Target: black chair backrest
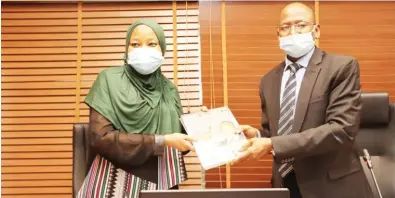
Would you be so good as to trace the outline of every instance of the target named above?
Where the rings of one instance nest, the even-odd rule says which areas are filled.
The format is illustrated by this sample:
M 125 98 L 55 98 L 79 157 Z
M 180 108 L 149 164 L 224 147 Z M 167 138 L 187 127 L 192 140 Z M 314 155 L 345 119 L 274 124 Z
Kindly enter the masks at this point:
M 73 189 L 73 197 L 75 197 L 80 189 L 85 178 L 89 170 L 94 158 L 94 154 L 90 147 L 90 143 L 89 124 L 78 123 L 80 124 L 74 124 L 73 129 L 73 179 L 72 183 Z
M 361 127 L 358 135 L 356 139 L 356 143 L 361 150 L 366 148 L 372 157 L 373 169 L 382 194 L 384 198 L 395 198 L 395 103 L 390 104 L 389 99 L 389 95 L 386 93 L 363 93 L 362 96 L 363 105 L 361 117 Z M 361 158 L 364 171 L 369 182 L 375 197 L 379 197 L 371 173 L 366 164 Z M 362 157 L 362 152 L 360 152 L 360 153 Z

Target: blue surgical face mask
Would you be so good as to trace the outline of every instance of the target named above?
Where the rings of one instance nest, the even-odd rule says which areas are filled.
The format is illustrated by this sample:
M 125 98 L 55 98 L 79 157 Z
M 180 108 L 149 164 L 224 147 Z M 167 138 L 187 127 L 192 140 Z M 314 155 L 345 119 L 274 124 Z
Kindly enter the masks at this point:
M 141 48 L 134 48 L 130 53 L 129 51 L 128 56 L 127 63 L 132 67 L 139 73 L 143 75 L 146 75 L 151 74 L 157 70 L 161 65 L 164 59 L 161 52 L 154 48 L 148 47 L 143 47 Z
M 280 48 L 288 55 L 292 57 L 297 58 L 301 57 L 306 54 L 315 47 L 315 42 L 312 34 L 315 28 L 315 26 L 314 25 L 313 31 L 307 33 L 290 35 L 285 37 L 280 37 L 279 40 L 280 44 Z

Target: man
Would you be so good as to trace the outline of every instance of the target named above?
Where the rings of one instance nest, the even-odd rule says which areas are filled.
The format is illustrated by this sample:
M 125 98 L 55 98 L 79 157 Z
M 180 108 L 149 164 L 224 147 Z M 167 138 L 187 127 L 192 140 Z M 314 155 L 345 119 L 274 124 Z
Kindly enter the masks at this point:
M 358 62 L 353 57 L 331 54 L 325 52 L 316 47 L 314 41 L 320 37 L 320 26 L 315 23 L 313 10 L 301 3 L 292 3 L 285 7 L 281 13 L 278 34 L 280 47 L 286 54 L 286 59 L 263 77 L 259 87 L 261 101 L 263 130 L 257 133 L 257 129 L 249 126 L 242 126 L 243 133 L 250 139 L 243 149 L 243 153 L 235 162 L 251 159 L 258 159 L 267 154 L 272 153 L 273 157 L 273 176 L 272 181 L 273 187 L 284 187 L 289 189 L 292 198 L 368 198 L 372 197 L 370 188 L 361 166 L 354 141 L 359 129 L 361 102 L 360 96 L 361 92 Z

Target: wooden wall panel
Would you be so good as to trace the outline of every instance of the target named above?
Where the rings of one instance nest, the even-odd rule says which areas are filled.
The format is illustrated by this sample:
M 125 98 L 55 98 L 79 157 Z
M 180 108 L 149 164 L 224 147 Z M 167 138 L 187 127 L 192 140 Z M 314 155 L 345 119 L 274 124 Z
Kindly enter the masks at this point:
M 395 63 L 392 61 L 395 54 L 395 2 L 320 2 L 320 19 L 322 34 L 321 32 L 320 47 L 330 52 L 350 55 L 357 58 L 360 64 L 362 89 L 367 92 L 372 91 L 383 91 L 389 93 L 391 102 L 395 101 Z
M 2 160 L 2 197 L 70 197 L 72 189 L 72 127 L 75 122 L 88 123 L 88 109 L 83 101 L 97 75 L 101 70 L 111 66 L 121 66 L 125 46 L 126 29 L 137 18 L 156 18 L 164 28 L 168 45 L 165 62 L 162 69 L 166 77 L 174 81 L 175 76 L 174 69 L 177 69 L 176 76 L 185 112 L 188 106 L 193 110 L 201 108 L 200 45 L 197 2 L 178 2 L 174 4 L 177 24 L 173 24 L 173 2 L 135 3 L 121 3 L 25 4 L 17 4 L 13 3 L 3 4 L 2 13 Z M 192 152 L 186 157 L 187 167 L 190 179 L 183 184 L 181 188 L 200 188 L 202 175 L 198 159 Z M 175 27 L 177 36 L 173 36 Z
M 173 46 L 174 27 L 171 3 L 95 3 L 83 4 L 80 51 L 78 49 L 78 13 L 77 4 L 3 4 L 2 13 L 2 123 L 2 197 L 71 197 L 71 127 L 75 120 L 75 110 L 81 109 L 81 122 L 87 122 L 87 107 L 82 102 L 98 72 L 107 67 L 122 64 L 122 51 L 127 27 L 134 18 L 155 16 L 166 30 L 168 46 L 165 63 L 162 68 L 168 78 L 173 78 L 174 59 Z M 287 2 L 226 2 L 226 40 L 222 42 L 221 11 L 220 2 L 201 1 L 198 8 L 197 3 L 177 3 L 177 57 L 179 89 L 183 98 L 183 104 L 198 107 L 201 94 L 199 84 L 203 89 L 203 103 L 210 108 L 224 106 L 223 75 L 223 58 L 222 43 L 226 42 L 228 94 L 229 105 L 240 123 L 259 127 L 260 119 L 258 84 L 260 77 L 285 58 L 279 49 L 275 29 L 277 25 L 280 11 Z M 394 53 L 394 2 L 320 2 L 319 16 L 322 32 L 320 47 L 327 51 L 351 55 L 357 57 L 361 65 L 361 79 L 364 91 L 388 91 L 394 102 L 393 78 L 394 66 L 390 58 Z M 231 187 L 270 187 L 271 160 L 269 156 L 261 161 L 253 161 L 231 167 Z M 206 188 L 225 188 L 226 176 L 225 167 L 210 170 L 206 174 Z M 201 171 L 197 158 L 193 156 L 186 159 L 192 180 L 185 183 L 184 188 L 195 188 L 200 186 Z M 78 71 L 81 73 L 81 85 L 76 84 Z M 77 91 L 82 96 L 77 103 Z M 76 64 L 81 51 L 80 65 Z M 200 55 L 202 69 L 200 74 Z M 307 3 L 314 8 L 313 2 Z M 373 9 L 380 12 L 369 12 Z M 185 12 L 187 6 L 189 11 Z
M 38 198 L 50 194 L 60 197 L 70 197 L 71 190 L 72 142 L 72 126 L 75 114 L 76 70 L 77 58 L 76 54 L 77 40 L 77 4 L 62 4 L 58 7 L 50 4 L 40 5 L 40 8 L 28 5 L 2 5 L 2 120 L 2 197 L 15 197 L 35 194 Z
M 210 108 L 220 107 L 224 105 L 223 94 L 223 84 L 222 73 L 223 69 L 222 60 L 222 51 L 221 47 L 222 43 L 221 30 L 221 11 L 220 2 L 216 1 L 201 1 L 199 4 L 199 20 L 200 26 L 201 46 L 202 68 L 202 80 L 203 104 Z M 205 172 L 205 188 L 226 188 L 226 177 L 222 176 L 226 174 L 226 170 L 225 166 L 221 166 L 221 167 L 209 170 L 210 171 Z M 217 178 L 212 178 L 212 176 L 217 176 Z

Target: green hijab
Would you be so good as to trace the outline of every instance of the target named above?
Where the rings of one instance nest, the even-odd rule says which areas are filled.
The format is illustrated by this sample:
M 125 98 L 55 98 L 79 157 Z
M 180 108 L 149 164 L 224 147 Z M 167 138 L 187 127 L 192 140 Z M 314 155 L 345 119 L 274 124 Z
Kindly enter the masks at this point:
M 110 68 L 103 70 L 98 76 L 87 96 L 85 99 L 85 103 L 111 121 L 115 128 L 129 133 L 148 134 L 167 134 L 181 132 L 181 125 L 179 119 L 182 112 L 182 107 L 178 91 L 171 81 L 168 80 L 162 73 L 160 69 L 149 75 L 141 75 L 130 66 L 127 62 L 128 47 L 132 33 L 138 25 L 145 25 L 150 27 L 155 33 L 159 41 L 163 55 L 165 54 L 166 48 L 166 43 L 163 29 L 154 20 L 138 20 L 130 26 L 127 32 L 126 43 L 126 47 L 123 66 Z

